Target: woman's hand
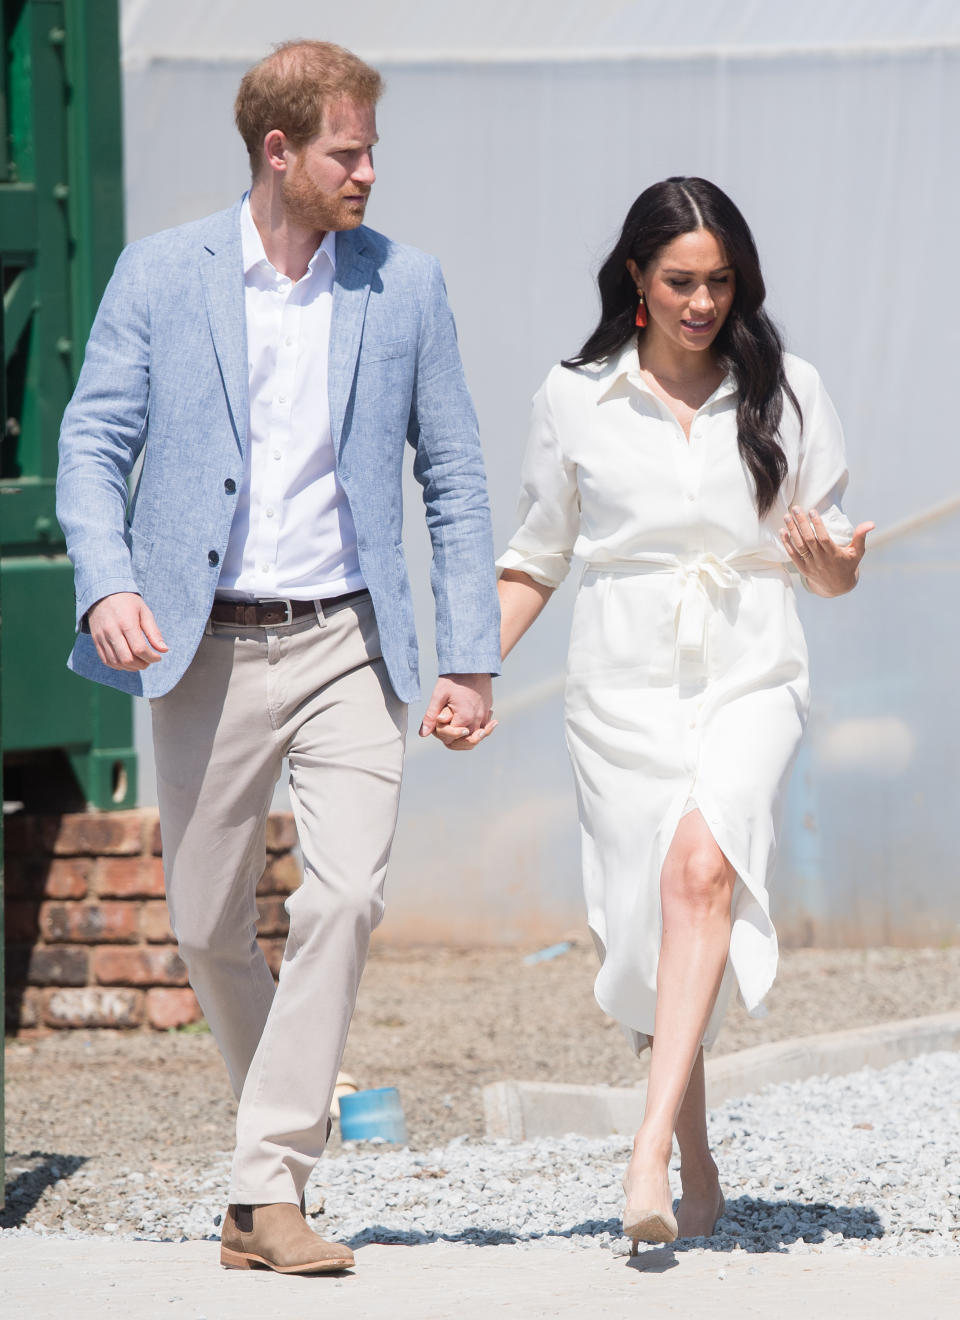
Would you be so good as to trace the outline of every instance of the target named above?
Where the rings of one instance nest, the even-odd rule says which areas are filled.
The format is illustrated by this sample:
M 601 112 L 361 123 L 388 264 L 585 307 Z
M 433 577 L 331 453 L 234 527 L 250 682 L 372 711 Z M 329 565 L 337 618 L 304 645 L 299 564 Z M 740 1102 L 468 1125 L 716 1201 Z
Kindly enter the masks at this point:
M 808 514 L 795 505 L 785 517 L 781 539 L 791 560 L 803 576 L 812 592 L 823 597 L 834 597 L 850 591 L 857 584 L 860 562 L 865 552 L 866 535 L 876 526 L 873 522 L 862 523 L 855 529 L 851 543 L 845 547 L 838 545 L 829 534 L 818 512 L 814 509 Z
M 439 712 L 433 734 L 447 749 L 459 751 L 472 750 L 497 727 L 498 721 L 491 717 L 488 723 L 471 734 L 466 727 L 460 727 L 453 724 L 453 712 L 448 705 Z

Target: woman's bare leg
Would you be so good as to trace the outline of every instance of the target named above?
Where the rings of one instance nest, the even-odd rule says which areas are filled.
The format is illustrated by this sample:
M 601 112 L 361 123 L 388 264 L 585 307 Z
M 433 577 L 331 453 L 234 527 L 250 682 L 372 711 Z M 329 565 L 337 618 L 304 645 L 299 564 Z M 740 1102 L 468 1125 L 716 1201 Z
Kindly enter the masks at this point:
M 662 940 L 658 967 L 656 1016 L 644 1120 L 634 1140 L 634 1148 L 624 1181 L 628 1205 L 669 1215 L 673 1213 L 668 1173 L 673 1137 L 705 1030 L 720 987 L 729 947 L 731 902 L 736 873 L 716 843 L 698 810 L 682 817 L 666 858 L 661 877 Z M 691 1097 L 691 1139 L 697 1129 L 696 1090 Z

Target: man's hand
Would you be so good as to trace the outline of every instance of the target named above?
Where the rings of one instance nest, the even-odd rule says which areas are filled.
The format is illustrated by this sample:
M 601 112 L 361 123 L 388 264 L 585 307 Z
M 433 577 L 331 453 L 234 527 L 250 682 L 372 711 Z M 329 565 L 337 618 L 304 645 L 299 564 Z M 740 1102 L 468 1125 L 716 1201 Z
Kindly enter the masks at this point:
M 473 746 L 497 726 L 492 719 L 492 682 L 490 674 L 453 674 L 439 676 L 419 731 L 421 737 L 426 737 L 436 732 L 440 737 L 439 723 L 443 733 L 442 741 L 448 746 L 461 750 L 457 744 L 463 742 L 464 747 Z M 444 716 L 442 724 L 440 718 L 442 711 Z
M 472 750 L 497 727 L 498 722 L 492 715 L 488 723 L 470 734 L 453 724 L 453 716 L 450 706 L 445 706 L 439 713 L 434 735 L 449 750 L 461 751 Z
M 141 671 L 160 660 L 168 650 L 151 611 L 138 593 L 120 592 L 103 597 L 91 607 L 86 616 L 91 636 L 101 661 L 111 668 L 124 671 Z

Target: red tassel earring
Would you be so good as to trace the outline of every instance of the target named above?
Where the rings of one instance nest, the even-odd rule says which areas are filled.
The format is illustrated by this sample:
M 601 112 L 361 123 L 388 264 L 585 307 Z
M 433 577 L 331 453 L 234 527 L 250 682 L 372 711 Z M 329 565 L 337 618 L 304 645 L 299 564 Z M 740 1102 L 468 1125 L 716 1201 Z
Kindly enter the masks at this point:
M 647 324 L 647 310 L 643 292 L 638 290 L 638 303 L 635 321 L 636 326 L 643 329 Z

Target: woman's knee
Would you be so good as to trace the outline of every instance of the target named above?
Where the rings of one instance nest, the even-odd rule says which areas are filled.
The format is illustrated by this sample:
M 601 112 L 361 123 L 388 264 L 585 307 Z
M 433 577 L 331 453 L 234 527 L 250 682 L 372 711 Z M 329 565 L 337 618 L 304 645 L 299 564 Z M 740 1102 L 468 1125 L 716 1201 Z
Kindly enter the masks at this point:
M 710 912 L 729 909 L 734 879 L 733 869 L 718 847 L 698 844 L 672 859 L 670 866 L 665 866 L 661 885 L 662 899 L 665 904 L 677 905 L 695 912 Z

